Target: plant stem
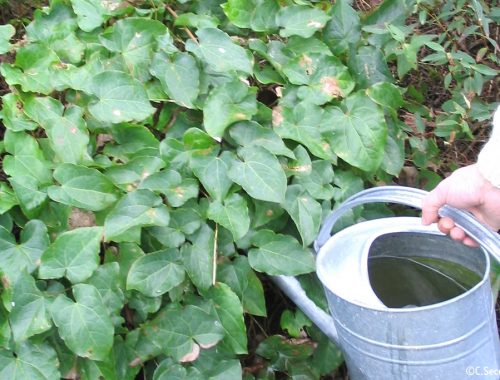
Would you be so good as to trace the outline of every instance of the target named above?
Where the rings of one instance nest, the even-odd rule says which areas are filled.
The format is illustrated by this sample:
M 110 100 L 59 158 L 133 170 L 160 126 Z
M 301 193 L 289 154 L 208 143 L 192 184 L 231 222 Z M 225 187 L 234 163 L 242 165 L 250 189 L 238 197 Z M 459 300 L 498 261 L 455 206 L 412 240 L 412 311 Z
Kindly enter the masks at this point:
M 194 34 L 186 27 L 183 27 L 183 28 L 188 35 L 190 39 L 194 41 L 197 45 L 198 43 L 198 41 Z M 178 18 L 178 14 L 168 5 L 165 6 L 167 10 L 174 18 Z
M 214 239 L 213 252 L 213 264 L 212 281 L 212 285 L 215 285 L 216 281 L 217 260 L 217 249 L 218 229 L 218 224 L 216 224 L 215 227 Z

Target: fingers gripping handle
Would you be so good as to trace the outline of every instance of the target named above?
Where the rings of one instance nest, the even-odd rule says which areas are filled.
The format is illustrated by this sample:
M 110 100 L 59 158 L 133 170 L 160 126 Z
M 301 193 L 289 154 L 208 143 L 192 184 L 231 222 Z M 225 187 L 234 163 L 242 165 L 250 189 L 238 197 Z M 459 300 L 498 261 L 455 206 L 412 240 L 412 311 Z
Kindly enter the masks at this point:
M 328 216 L 323 224 L 314 245 L 316 253 L 326 243 L 331 236 L 331 231 L 336 222 L 348 211 L 359 205 L 370 203 L 384 203 L 388 202 L 405 205 L 419 209 L 422 209 L 422 201 L 427 192 L 423 190 L 413 188 L 397 186 L 385 186 L 364 190 L 349 198 Z M 500 262 L 500 238 L 497 233 L 489 229 L 478 221 L 470 213 L 445 205 L 439 211 L 440 216 L 450 217 L 453 221 L 492 255 L 496 260 Z

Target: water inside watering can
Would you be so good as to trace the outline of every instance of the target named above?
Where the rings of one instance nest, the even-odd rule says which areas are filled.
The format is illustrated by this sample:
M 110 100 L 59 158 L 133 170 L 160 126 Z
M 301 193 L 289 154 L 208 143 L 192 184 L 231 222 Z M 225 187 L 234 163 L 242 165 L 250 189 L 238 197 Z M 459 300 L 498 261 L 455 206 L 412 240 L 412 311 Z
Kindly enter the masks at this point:
M 449 300 L 466 292 L 481 281 L 486 269 L 482 252 L 477 248 L 471 248 L 440 234 L 413 232 L 397 232 L 380 235 L 373 241 L 369 249 L 368 262 L 368 275 L 371 288 L 381 302 L 388 307 L 395 308 L 427 306 Z
M 446 260 L 426 257 L 401 257 L 382 256 L 368 258 L 368 269 L 371 286 L 379 299 L 388 307 L 398 308 L 430 305 L 448 300 L 460 295 L 475 286 L 482 279 L 478 274 L 461 265 Z

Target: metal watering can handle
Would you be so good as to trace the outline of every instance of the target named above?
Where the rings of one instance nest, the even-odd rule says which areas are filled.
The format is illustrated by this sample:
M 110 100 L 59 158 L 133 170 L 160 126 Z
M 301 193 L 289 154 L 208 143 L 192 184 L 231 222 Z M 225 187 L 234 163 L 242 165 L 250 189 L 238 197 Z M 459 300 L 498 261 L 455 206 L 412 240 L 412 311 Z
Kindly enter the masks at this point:
M 386 186 L 364 190 L 349 198 L 326 218 L 314 244 L 316 252 L 326 243 L 331 236 L 331 231 L 334 225 L 345 212 L 356 206 L 368 203 L 390 202 L 410 206 L 418 209 L 422 209 L 422 201 L 427 192 L 419 189 L 396 186 Z M 296 278 L 289 276 L 272 276 L 273 280 L 294 303 L 333 341 L 338 343 L 338 335 L 332 318 L 312 301 L 308 297 Z M 484 226 L 469 213 L 445 205 L 439 211 L 440 216 L 449 217 L 469 235 L 473 238 L 500 263 L 500 238 L 498 234 Z
M 316 240 L 314 246 L 316 253 L 326 243 L 331 236 L 331 231 L 333 227 L 343 214 L 356 206 L 369 203 L 390 202 L 410 206 L 418 209 L 422 209 L 422 201 L 428 192 L 419 189 L 399 186 L 385 186 L 383 187 L 376 187 L 362 191 L 349 198 L 328 216 L 324 222 Z M 494 257 L 500 263 L 500 236 L 494 231 L 488 228 L 481 223 L 470 213 L 445 205 L 438 210 L 441 217 L 449 217 L 472 238 L 476 241 Z

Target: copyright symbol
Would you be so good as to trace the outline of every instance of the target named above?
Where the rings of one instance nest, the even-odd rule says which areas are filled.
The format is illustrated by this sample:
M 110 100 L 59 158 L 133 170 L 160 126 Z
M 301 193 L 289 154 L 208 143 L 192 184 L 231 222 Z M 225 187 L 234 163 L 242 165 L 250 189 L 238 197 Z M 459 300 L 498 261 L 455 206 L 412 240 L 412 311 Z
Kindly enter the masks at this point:
M 468 376 L 471 376 L 475 374 L 475 368 L 472 366 L 470 366 L 466 368 L 466 371 L 465 371 Z

